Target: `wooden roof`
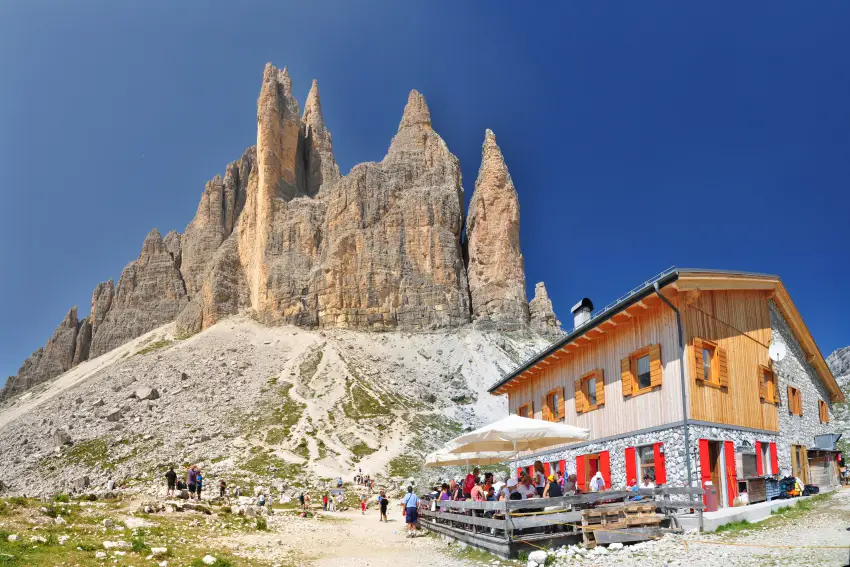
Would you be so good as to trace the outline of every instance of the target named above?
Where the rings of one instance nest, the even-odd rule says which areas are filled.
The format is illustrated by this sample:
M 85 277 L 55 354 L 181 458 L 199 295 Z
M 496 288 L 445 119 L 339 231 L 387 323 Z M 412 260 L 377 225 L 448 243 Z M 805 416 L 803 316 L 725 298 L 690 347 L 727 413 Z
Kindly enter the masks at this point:
M 669 298 L 681 292 L 690 293 L 714 290 L 767 290 L 806 354 L 807 362 L 813 365 L 828 391 L 833 401 L 844 401 L 844 397 L 821 352 L 779 277 L 774 275 L 702 269 L 676 269 L 656 281 L 648 282 L 646 286 L 623 301 L 594 316 L 588 323 L 568 334 L 521 365 L 511 373 L 489 388 L 489 393 L 500 394 L 505 393 L 512 382 L 532 377 L 570 351 L 590 342 L 612 327 L 625 322 L 653 302 L 658 301 L 654 287 L 656 283 L 662 294 Z

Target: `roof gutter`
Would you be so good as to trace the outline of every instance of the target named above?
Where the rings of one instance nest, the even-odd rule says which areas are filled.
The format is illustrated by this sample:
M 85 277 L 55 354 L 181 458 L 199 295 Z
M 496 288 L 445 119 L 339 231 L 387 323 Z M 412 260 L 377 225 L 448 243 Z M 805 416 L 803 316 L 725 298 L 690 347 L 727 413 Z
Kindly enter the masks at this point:
M 546 349 L 538 353 L 515 370 L 488 389 L 491 394 L 505 384 L 518 376 L 545 358 L 562 348 L 598 325 L 606 321 L 630 306 L 655 293 L 656 286 L 660 289 L 677 280 L 679 276 L 679 270 L 675 270 L 656 281 L 649 283 L 633 295 L 604 311 L 553 344 Z

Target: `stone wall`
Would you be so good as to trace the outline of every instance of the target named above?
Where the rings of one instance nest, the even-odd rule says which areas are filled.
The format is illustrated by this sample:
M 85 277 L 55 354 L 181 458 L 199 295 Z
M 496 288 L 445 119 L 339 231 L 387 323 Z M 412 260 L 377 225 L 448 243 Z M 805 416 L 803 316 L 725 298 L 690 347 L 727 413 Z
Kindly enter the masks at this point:
M 576 473 L 576 458 L 581 455 L 597 453 L 601 451 L 609 451 L 610 461 L 611 484 L 614 489 L 625 489 L 627 481 L 625 471 L 625 448 L 664 442 L 665 466 L 668 486 L 685 486 L 687 478 L 685 464 L 684 435 L 683 426 L 679 425 L 674 427 L 606 440 L 578 445 L 554 451 L 537 457 L 519 459 L 518 465 L 524 467 L 532 464 L 538 458 L 545 462 L 556 462 L 562 459 L 566 461 L 567 474 Z
M 796 338 L 774 303 L 770 300 L 770 314 L 773 342 L 785 344 L 787 354 L 783 360 L 773 363 L 781 400 L 778 410 L 780 435 L 777 444 L 780 469 L 783 476 L 791 473 L 790 444 L 796 444 L 811 447 L 814 443 L 814 436 L 834 432 L 835 428 L 832 422 L 833 410 L 829 395 L 814 367 L 806 361 L 806 355 Z M 801 392 L 803 416 L 789 414 L 788 408 L 787 386 L 798 388 Z M 826 401 L 829 408 L 830 423 L 820 423 L 818 404 L 819 399 Z

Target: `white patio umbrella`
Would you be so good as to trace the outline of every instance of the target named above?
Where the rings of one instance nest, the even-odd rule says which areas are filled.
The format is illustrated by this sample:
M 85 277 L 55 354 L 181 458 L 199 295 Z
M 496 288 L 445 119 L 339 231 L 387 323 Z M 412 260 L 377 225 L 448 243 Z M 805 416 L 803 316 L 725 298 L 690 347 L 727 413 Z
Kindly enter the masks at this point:
M 511 415 L 493 423 L 456 438 L 449 442 L 444 450 L 452 453 L 505 452 L 535 451 L 558 445 L 588 440 L 590 430 L 571 425 Z
M 474 465 L 486 465 L 503 463 L 512 459 L 516 454 L 512 451 L 490 452 L 460 453 L 451 453 L 444 450 L 432 453 L 426 456 L 425 467 L 432 467 Z

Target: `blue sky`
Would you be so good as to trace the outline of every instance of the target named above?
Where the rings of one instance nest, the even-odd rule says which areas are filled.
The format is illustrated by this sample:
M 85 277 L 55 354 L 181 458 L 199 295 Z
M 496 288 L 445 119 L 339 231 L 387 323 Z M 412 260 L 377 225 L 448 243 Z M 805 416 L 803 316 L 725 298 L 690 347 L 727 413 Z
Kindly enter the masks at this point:
M 415 87 L 427 97 L 435 127 L 461 162 L 467 201 L 474 186 L 485 128 L 494 129 L 520 196 L 522 240 L 529 290 L 545 279 L 559 316 L 567 322 L 571 305 L 585 294 L 601 305 L 670 265 L 761 271 L 780 274 L 825 355 L 849 343 L 850 217 L 850 43 L 848 2 L 556 2 L 429 2 L 408 2 L 3 2 L 0 6 L 0 166 L 1 175 L 0 276 L 0 382 L 46 339 L 72 304 L 88 313 L 92 288 L 100 281 L 119 277 L 122 267 L 137 256 L 144 236 L 153 227 L 182 230 L 194 214 L 203 185 L 256 141 L 256 99 L 265 62 L 288 66 L 301 104 L 314 77 L 319 80 L 325 117 L 343 173 L 360 161 L 381 160 L 395 131 L 409 90 Z

